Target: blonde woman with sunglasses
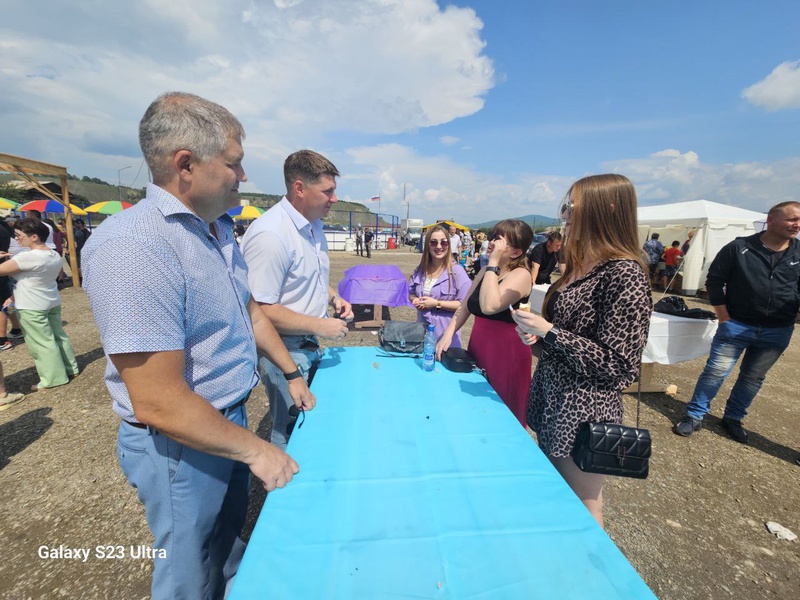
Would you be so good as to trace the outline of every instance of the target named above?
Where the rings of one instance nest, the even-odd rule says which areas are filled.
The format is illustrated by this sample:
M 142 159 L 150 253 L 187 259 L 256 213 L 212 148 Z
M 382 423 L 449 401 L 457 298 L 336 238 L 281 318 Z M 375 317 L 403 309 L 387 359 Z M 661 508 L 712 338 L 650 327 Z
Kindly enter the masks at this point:
M 423 253 L 419 266 L 411 273 L 409 289 L 409 299 L 417 310 L 417 321 L 434 325 L 437 340 L 440 339 L 455 311 L 459 309 L 471 285 L 471 281 L 464 268 L 453 260 L 449 245 L 450 236 L 443 226 L 437 225 L 428 229 L 423 247 Z M 452 347 L 461 347 L 460 335 L 456 335 L 453 340 Z
M 622 175 L 608 174 L 582 178 L 570 188 L 560 211 L 565 223 L 564 255 L 566 272 L 547 292 L 541 316 L 534 313 L 514 312 L 520 336 L 527 345 L 543 339 L 543 350 L 531 383 L 526 423 L 536 432 L 539 446 L 598 522 L 603 526 L 603 475 L 580 471 L 570 456 L 580 422 L 606 422 L 621 423 L 623 414 L 622 391 L 636 379 L 648 333 L 652 306 L 649 281 L 638 242 L 636 193 L 631 182 Z

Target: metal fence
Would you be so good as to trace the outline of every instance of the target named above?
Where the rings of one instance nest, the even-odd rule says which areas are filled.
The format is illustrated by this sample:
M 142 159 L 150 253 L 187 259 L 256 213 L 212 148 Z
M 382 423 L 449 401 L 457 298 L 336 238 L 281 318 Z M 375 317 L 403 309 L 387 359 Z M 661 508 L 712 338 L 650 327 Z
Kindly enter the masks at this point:
M 368 227 L 376 234 L 373 243 L 373 249 L 385 249 L 392 245 L 388 238 L 394 238 L 394 245 L 400 248 L 400 218 L 395 215 L 384 213 L 378 213 L 359 211 L 351 211 L 331 210 L 328 216 L 323 222 L 329 250 L 334 251 L 343 251 L 349 247 L 348 240 L 354 243 L 356 229 L 360 226 L 361 228 Z

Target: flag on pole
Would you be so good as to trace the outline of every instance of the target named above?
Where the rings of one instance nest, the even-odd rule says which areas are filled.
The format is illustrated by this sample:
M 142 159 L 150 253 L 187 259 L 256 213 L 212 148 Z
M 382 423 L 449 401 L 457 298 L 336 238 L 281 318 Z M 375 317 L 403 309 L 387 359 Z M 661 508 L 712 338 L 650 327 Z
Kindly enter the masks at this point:
M 375 195 L 377 196 L 372 196 L 371 199 L 373 201 L 380 201 L 380 195 Z

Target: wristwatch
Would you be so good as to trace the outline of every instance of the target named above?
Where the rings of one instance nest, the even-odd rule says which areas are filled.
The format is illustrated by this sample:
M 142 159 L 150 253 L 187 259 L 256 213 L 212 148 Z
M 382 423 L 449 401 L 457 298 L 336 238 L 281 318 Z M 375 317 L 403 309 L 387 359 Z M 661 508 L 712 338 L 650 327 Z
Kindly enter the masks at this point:
M 283 375 L 286 381 L 290 381 L 299 378 L 303 376 L 299 366 L 292 372 L 290 373 L 284 373 Z
M 434 307 L 438 310 L 441 310 L 442 306 L 441 307 L 441 302 L 437 302 L 436 307 Z
M 500 267 L 494 266 L 488 266 L 485 268 L 486 272 L 492 272 L 499 276 Z
M 548 344 L 551 345 L 555 344 L 557 337 L 560 332 L 559 327 L 553 326 L 549 332 L 544 336 L 543 341 Z

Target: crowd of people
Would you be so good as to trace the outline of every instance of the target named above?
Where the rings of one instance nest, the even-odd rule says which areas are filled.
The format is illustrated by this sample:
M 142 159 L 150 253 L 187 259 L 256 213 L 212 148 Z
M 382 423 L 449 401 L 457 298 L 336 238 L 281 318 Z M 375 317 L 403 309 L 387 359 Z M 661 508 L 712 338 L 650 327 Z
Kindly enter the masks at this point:
M 224 107 L 190 94 L 173 92 L 157 97 L 140 121 L 140 144 L 153 178 L 142 201 L 97 229 L 81 250 L 84 283 L 108 361 L 106 383 L 120 421 L 117 450 L 122 469 L 144 505 L 155 546 L 167 551 L 154 559 L 152 598 L 225 596 L 245 549 L 241 538 L 251 473 L 270 491 L 288 484 L 301 467 L 285 450 L 298 416 L 317 403 L 310 387 L 322 356 L 320 342 L 345 338 L 354 310 L 330 285 L 330 262 L 322 222 L 336 202 L 337 169 L 329 159 L 311 150 L 294 151 L 284 162 L 285 196 L 244 231 L 236 229 L 225 213 L 238 203 L 238 185 L 245 181 L 242 123 Z M 653 257 L 676 264 L 682 250 L 673 243 L 667 250 L 648 240 L 646 259 L 638 240 L 636 191 L 625 176 L 608 174 L 582 178 L 569 188 L 560 207 L 563 229 L 532 248 L 532 227 L 518 219 L 500 221 L 489 231 L 466 232 L 440 225 L 429 227 L 422 239 L 422 258 L 409 279 L 409 298 L 420 322 L 435 326 L 437 356 L 462 345 L 460 331 L 471 314 L 475 319 L 467 348 L 520 425 L 535 431 L 540 448 L 598 522 L 603 525 L 603 475 L 581 471 L 570 457 L 581 422 L 622 422 L 622 393 L 638 376 L 652 311 Z M 767 371 L 787 345 L 800 304 L 800 249 L 794 237 L 800 228 L 800 203 L 784 203 L 771 209 L 766 232 L 723 248 L 709 275 L 709 295 L 721 322 L 710 358 L 685 418 L 675 432 L 685 436 L 697 431 L 717 389 L 743 350 L 746 358 L 725 414 L 728 422 L 740 424 Z M 15 224 L 15 237 L 26 252 L 1 264 L 0 276 L 15 277 L 19 321 L 35 358 L 42 388 L 64 384 L 79 371 L 60 322 L 56 252 L 45 244 L 51 233 L 40 219 L 27 218 Z M 264 382 L 274 427 L 269 442 L 248 430 L 246 404 L 258 381 Z M 525 310 L 533 285 L 549 284 L 556 268 L 561 275 L 547 290 L 541 315 Z M 356 230 L 356 252 L 371 255 L 370 229 Z M 753 296 L 770 307 L 766 312 L 753 307 Z M 474 263 L 472 280 L 462 261 Z M 6 397 L 0 368 L 0 402 Z M 781 283 L 764 282 L 777 272 Z M 733 439 L 742 434 L 731 424 Z

